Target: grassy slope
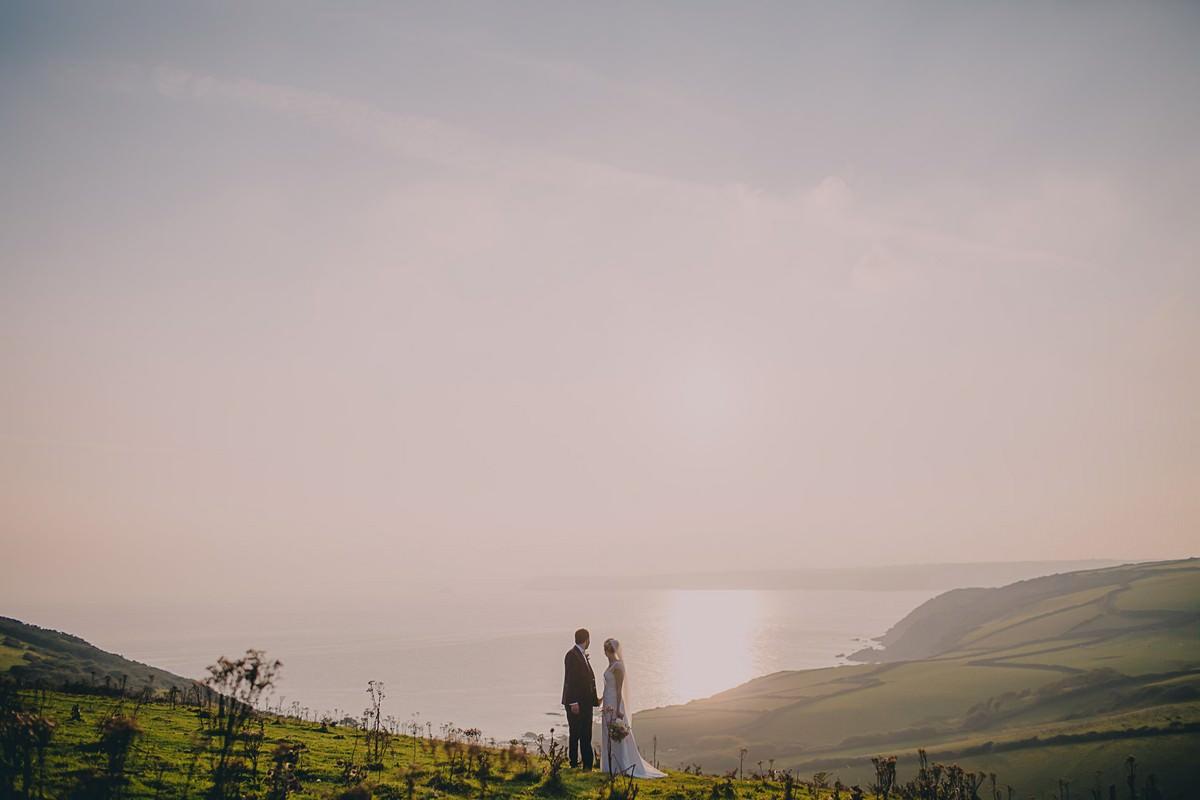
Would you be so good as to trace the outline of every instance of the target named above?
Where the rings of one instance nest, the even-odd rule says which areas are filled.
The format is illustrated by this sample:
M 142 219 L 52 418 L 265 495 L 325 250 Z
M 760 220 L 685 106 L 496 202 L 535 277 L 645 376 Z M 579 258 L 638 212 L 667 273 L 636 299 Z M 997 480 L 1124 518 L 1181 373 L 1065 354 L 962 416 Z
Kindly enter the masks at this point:
M 60 687 L 67 683 L 95 683 L 101 686 L 107 679 L 119 686 L 124 676 L 131 691 L 149 685 L 160 691 L 173 686 L 183 689 L 193 684 L 189 680 L 160 669 L 148 666 L 102 650 L 75 636 L 25 623 L 6 617 L 0 617 L 0 674 L 9 673 L 27 685 L 40 681 L 47 686 Z
M 206 787 L 206 757 L 193 758 L 191 748 L 198 729 L 196 710 L 181 706 L 174 709 L 162 703 L 142 707 L 137 719 L 144 732 L 127 767 L 132 780 L 126 798 L 175 797 L 200 797 Z M 47 760 L 48 797 L 67 797 L 78 770 L 101 765 L 101 756 L 93 749 L 97 738 L 97 723 L 114 707 L 115 699 L 50 692 L 40 710 L 58 722 Z M 301 759 L 302 790 L 295 798 L 326 798 L 344 788 L 339 781 L 338 760 L 362 757 L 362 743 L 356 743 L 354 730 L 334 727 L 322 733 L 317 726 L 288 719 L 269 719 L 260 767 L 264 770 L 276 741 L 304 742 L 308 749 Z M 397 736 L 392 751 L 384 760 L 384 769 L 371 773 L 367 781 L 376 798 L 406 797 L 404 775 L 414 765 L 424 773 L 414 795 L 422 799 L 452 796 L 475 798 L 481 796 L 478 781 L 469 777 L 457 789 L 436 791 L 424 783 L 435 771 L 432 757 L 423 744 L 414 748 L 414 739 Z M 639 798 L 670 800 L 710 800 L 717 778 L 673 773 L 666 779 L 639 782 Z M 520 779 L 515 763 L 510 769 L 502 769 L 489 788 L 488 800 L 539 797 L 536 780 Z M 598 797 L 603 781 L 600 775 L 563 769 L 568 798 Z M 780 785 L 748 781 L 735 781 L 738 800 L 776 800 L 781 794 Z M 80 705 L 82 720 L 70 721 L 71 704 Z M 195 761 L 195 776 L 189 785 L 187 772 Z M 161 787 L 157 784 L 159 765 L 164 767 Z M 540 773 L 545 764 L 536 758 L 533 765 Z M 134 704 L 125 700 L 124 709 L 131 710 Z
M 905 653 L 920 652 L 923 659 L 770 675 L 702 701 L 639 713 L 636 724 L 642 737 L 656 735 L 666 762 L 699 761 L 707 768 L 720 769 L 735 762 L 739 746 L 750 748 L 750 761 L 775 758 L 778 766 L 831 770 L 846 780 L 865 780 L 868 756 L 887 751 L 905 754 L 922 745 L 970 768 L 996 772 L 1023 791 L 1049 789 L 1060 776 L 1089 786 L 1097 769 L 1116 782 L 1122 760 L 1131 754 L 1166 781 L 1180 783 L 1200 744 L 1200 560 L 1105 569 L 1029 581 L 1000 589 L 948 593 L 913 613 L 890 639 Z M 1044 740 L 1056 734 L 1075 738 L 1049 746 Z

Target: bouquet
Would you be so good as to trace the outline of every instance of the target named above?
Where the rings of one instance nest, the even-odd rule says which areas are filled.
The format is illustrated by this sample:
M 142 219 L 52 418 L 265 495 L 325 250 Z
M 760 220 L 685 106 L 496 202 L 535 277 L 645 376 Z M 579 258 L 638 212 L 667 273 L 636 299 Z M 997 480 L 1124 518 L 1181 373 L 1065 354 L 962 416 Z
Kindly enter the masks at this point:
M 628 723 L 623 719 L 619 718 L 615 718 L 608 723 L 607 729 L 609 737 L 613 741 L 619 742 L 625 739 L 629 733 L 630 729 Z

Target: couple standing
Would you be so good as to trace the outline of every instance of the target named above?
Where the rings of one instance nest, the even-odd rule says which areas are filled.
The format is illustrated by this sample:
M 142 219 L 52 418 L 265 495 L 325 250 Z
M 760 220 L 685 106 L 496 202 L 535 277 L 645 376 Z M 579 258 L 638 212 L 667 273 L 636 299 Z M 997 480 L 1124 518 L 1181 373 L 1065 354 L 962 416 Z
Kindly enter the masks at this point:
M 604 641 L 604 652 L 610 664 L 604 673 L 604 692 L 602 698 L 597 695 L 595 678 L 587 651 L 591 635 L 585 628 L 575 632 L 575 646 L 565 655 L 565 671 L 562 701 L 567 714 L 569 733 L 568 755 L 571 767 L 578 767 L 581 759 L 584 771 L 593 769 L 592 734 L 592 709 L 602 705 L 600 768 L 606 772 L 642 778 L 657 778 L 666 776 L 643 759 L 634 739 L 630 716 L 626 708 L 626 674 L 619 641 L 611 638 Z

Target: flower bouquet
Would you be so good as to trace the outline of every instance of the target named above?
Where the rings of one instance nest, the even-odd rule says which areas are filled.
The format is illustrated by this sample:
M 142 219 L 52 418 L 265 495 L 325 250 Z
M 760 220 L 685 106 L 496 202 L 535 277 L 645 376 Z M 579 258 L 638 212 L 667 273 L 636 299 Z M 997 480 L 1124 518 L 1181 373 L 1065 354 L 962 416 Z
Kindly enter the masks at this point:
M 628 735 L 630 731 L 628 723 L 622 718 L 615 718 L 608 723 L 607 729 L 609 737 L 613 741 L 619 742 L 625 739 Z

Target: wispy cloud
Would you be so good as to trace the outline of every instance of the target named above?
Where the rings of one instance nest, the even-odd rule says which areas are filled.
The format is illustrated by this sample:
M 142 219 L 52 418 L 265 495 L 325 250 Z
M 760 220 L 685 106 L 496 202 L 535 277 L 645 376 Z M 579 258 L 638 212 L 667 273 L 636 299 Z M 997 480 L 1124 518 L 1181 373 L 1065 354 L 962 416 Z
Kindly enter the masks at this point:
M 1079 214 L 1062 193 L 1028 197 L 1022 207 L 1012 202 L 997 221 L 1015 234 L 1011 242 L 1002 244 L 1002 230 L 975 237 L 900 221 L 896 208 L 877 203 L 861 204 L 845 178 L 835 175 L 787 194 L 770 193 L 741 184 L 714 185 L 634 171 L 602 162 L 502 144 L 475 131 L 431 117 L 386 109 L 370 102 L 289 85 L 199 73 L 165 63 L 148 67 L 129 63 L 93 65 L 70 70 L 74 78 L 94 81 L 105 90 L 154 94 L 170 101 L 230 105 L 277 115 L 404 159 L 418 159 L 498 180 L 557 186 L 594 195 L 608 195 L 611 203 L 621 205 L 621 197 L 652 198 L 646 205 L 673 210 L 675 218 L 724 219 L 753 255 L 785 260 L 788 247 L 822 251 L 822 239 L 854 240 L 858 249 L 843 263 L 850 287 L 876 292 L 900 285 L 934 265 L 957 262 L 1076 266 L 1086 263 L 1074 254 L 1042 246 L 1022 246 L 1021 241 L 1043 242 L 1028 233 L 1035 220 L 1043 223 L 1047 215 Z M 1111 218 L 1111 207 L 1089 206 Z M 663 230 L 667 237 L 679 231 Z

